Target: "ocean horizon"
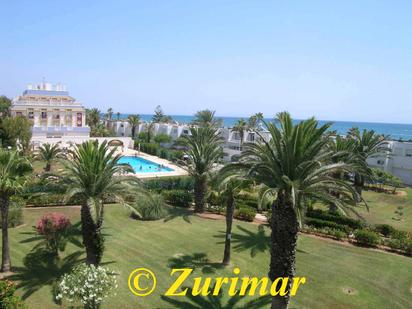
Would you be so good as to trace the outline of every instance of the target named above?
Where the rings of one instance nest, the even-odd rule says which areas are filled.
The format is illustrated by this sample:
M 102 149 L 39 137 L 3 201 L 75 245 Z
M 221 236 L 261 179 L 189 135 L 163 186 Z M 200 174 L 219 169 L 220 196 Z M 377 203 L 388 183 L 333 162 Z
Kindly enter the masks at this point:
M 376 133 L 385 135 L 394 140 L 412 141 L 412 124 L 389 123 L 371 122 L 345 121 L 323 120 L 318 120 L 321 125 L 330 122 L 332 123 L 331 130 L 335 130 L 339 134 L 346 134 L 350 128 L 356 127 L 363 131 L 365 129 L 370 130 L 374 130 Z M 238 120 L 243 118 L 247 121 L 248 117 L 216 116 L 217 119 L 222 119 L 224 127 L 233 127 Z M 187 124 L 193 121 L 194 117 L 193 115 L 170 115 L 174 121 L 184 124 Z M 145 121 L 150 121 L 154 114 L 139 114 L 140 118 Z M 120 114 L 120 119 L 126 119 L 129 114 Z M 270 121 L 274 118 L 265 118 L 265 121 Z M 295 119 L 294 123 L 301 121 L 301 119 Z M 113 119 L 117 118 L 116 114 L 113 114 Z

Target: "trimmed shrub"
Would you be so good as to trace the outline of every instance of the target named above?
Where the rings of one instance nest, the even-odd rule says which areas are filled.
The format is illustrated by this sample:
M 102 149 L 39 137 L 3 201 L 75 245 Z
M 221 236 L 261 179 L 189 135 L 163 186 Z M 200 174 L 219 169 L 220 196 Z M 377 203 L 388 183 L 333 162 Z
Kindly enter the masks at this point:
M 176 190 L 170 190 L 162 191 L 162 193 L 166 201 L 171 205 L 180 207 L 189 208 L 193 199 L 193 197 L 191 193 L 185 190 L 180 190 L 174 189 Z
M 322 220 L 320 219 L 307 217 L 305 220 L 306 225 L 311 226 L 318 228 L 329 228 L 337 230 L 339 230 L 345 233 L 349 233 L 351 229 L 347 226 L 345 225 L 341 225 L 337 223 L 329 221 Z
M 397 230 L 395 228 L 388 224 L 379 224 L 374 226 L 374 230 L 379 233 L 386 237 L 388 237 L 395 233 L 395 235 Z
M 241 205 L 239 208 L 234 211 L 234 218 L 245 221 L 252 222 L 254 219 L 256 215 L 256 210 L 253 208 L 247 206 Z
M 183 176 L 179 177 L 165 177 L 150 179 L 143 180 L 143 184 L 146 189 L 155 191 L 160 192 L 164 190 L 175 190 L 173 189 L 192 191 L 194 187 L 194 181 L 192 177 L 188 176 Z
M 258 207 L 258 199 L 252 195 L 248 194 L 243 194 L 236 197 L 236 203 L 257 209 Z
M 324 221 L 329 221 L 334 222 L 340 225 L 345 225 L 353 229 L 361 229 L 366 225 L 362 221 L 343 216 L 335 213 L 331 213 L 317 209 L 308 209 L 306 216 L 312 218 L 320 219 Z
M 136 203 L 132 206 L 136 211 L 132 214 L 136 215 L 142 220 L 148 220 L 146 221 L 154 220 L 158 220 L 165 217 L 168 213 L 164 200 L 162 195 L 156 193 L 152 193 L 148 192 L 147 194 L 141 195 L 137 198 Z
M 356 240 L 358 244 L 374 247 L 378 245 L 380 242 L 380 238 L 378 234 L 372 231 L 361 229 L 360 230 L 356 230 L 354 234 Z
M 58 255 L 58 251 L 64 251 L 65 247 L 67 243 L 67 236 L 69 229 L 71 225 L 70 220 L 62 214 L 58 213 L 51 213 L 49 214 L 45 214 L 38 222 L 36 228 L 37 233 L 45 238 L 46 247 L 52 254 Z
M 15 309 L 26 308 L 26 307 L 21 299 L 16 295 L 15 294 L 17 288 L 16 284 L 9 280 L 5 279 L 4 280 L 0 280 L 0 309 L 8 309 L 12 308 Z

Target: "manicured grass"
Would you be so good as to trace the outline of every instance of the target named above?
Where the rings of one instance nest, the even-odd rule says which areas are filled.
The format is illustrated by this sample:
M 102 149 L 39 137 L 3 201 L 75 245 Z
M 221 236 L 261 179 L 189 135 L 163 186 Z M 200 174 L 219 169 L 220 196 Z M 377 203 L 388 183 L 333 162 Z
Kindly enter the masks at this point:
M 412 232 L 412 188 L 404 188 L 399 190 L 407 193 L 400 195 L 395 195 L 370 191 L 366 191 L 362 194 L 369 207 L 369 213 L 364 207 L 358 210 L 358 211 L 365 219 L 369 224 L 389 224 L 398 229 L 406 231 Z
M 355 208 L 356 212 L 361 215 L 368 224 L 389 224 L 400 230 L 412 232 L 412 188 L 403 188 L 397 191 L 399 194 L 380 193 L 372 191 L 363 191 L 362 195 L 368 206 L 370 211 L 362 204 Z M 326 206 L 320 204 L 316 204 L 315 208 L 320 208 L 326 210 Z M 353 213 L 352 218 L 358 218 Z
M 241 268 L 241 275 L 261 277 L 267 275 L 269 258 L 268 245 L 268 229 L 253 224 L 236 222 L 233 230 L 234 247 L 231 266 L 223 269 L 220 264 L 223 252 L 223 240 L 224 222 L 204 219 L 192 216 L 181 216 L 187 212 L 179 211 L 171 221 L 142 222 L 129 219 L 127 210 L 117 205 L 107 206 L 105 226 L 107 238 L 104 262 L 111 268 L 119 272 L 117 296 L 108 300 L 102 308 L 174 308 L 171 304 L 161 299 L 162 295 L 173 280 L 169 277 L 171 267 L 193 267 L 195 271 L 191 278 L 199 275 L 216 277 L 224 275 L 231 276 L 234 266 Z M 302 235 L 299 239 L 297 259 L 297 275 L 307 277 L 307 284 L 302 286 L 292 303 L 292 308 L 412 308 L 412 258 L 355 247 Z M 25 209 L 25 225 L 10 230 L 12 262 L 16 273 L 14 278 L 20 280 L 21 286 L 18 292 L 26 297 L 26 301 L 30 308 L 59 308 L 52 300 L 52 285 L 56 278 L 64 273 L 84 256 L 82 249 L 70 244 L 62 256 L 58 265 L 30 251 L 36 242 L 30 242 L 32 227 L 41 215 L 57 209 Z M 158 279 L 158 286 L 155 293 L 145 298 L 138 298 L 129 291 L 127 285 L 128 274 L 137 267 L 145 267 L 154 271 Z M 79 209 L 66 207 L 59 210 L 76 222 L 79 217 Z M 182 305 L 175 308 L 206 308 Z M 179 302 L 190 301 L 185 298 L 175 298 Z M 226 305 L 227 296 L 221 300 Z M 351 293 L 347 294 L 346 289 L 353 289 Z

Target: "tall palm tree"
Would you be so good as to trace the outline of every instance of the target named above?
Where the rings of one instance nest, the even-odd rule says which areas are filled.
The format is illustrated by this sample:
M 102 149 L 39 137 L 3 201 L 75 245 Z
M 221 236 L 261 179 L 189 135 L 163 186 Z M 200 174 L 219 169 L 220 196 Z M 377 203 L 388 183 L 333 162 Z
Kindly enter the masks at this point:
M 65 200 L 69 200 L 75 197 L 81 201 L 81 218 L 83 242 L 86 249 L 86 263 L 91 264 L 98 265 L 101 261 L 104 248 L 104 239 L 101 230 L 104 219 L 104 200 L 116 201 L 128 206 L 124 198 L 135 190 L 133 185 L 138 183 L 136 177 L 130 176 L 120 176 L 128 172 L 133 173 L 133 169 L 127 164 L 123 164 L 119 163 L 120 155 L 115 153 L 116 149 L 110 150 L 106 141 L 100 144 L 96 141 L 87 141 L 77 146 L 70 154 L 71 158 L 64 162 L 64 169 L 60 179 L 60 183 L 65 189 Z
M 348 132 L 348 136 L 355 140 L 355 146 L 354 151 L 361 161 L 367 166 L 366 162 L 368 158 L 370 158 L 378 154 L 380 148 L 386 144 L 384 135 L 380 135 L 376 134 L 374 130 L 369 130 L 363 129 L 362 134 L 358 128 L 353 128 Z M 355 188 L 359 196 L 361 196 L 364 187 L 366 175 L 360 172 L 355 172 L 354 183 Z M 369 175 L 372 171 L 368 168 Z
M 329 132 L 331 135 L 330 140 L 329 138 L 328 148 L 331 153 L 330 160 L 331 163 L 335 163 L 344 162 L 348 164 L 352 167 L 352 173 L 358 173 L 367 177 L 371 177 L 371 171 L 366 161 L 361 158 L 356 152 L 356 142 L 353 138 L 347 137 L 343 137 L 339 135 L 333 136 L 335 133 Z M 338 171 L 332 175 L 337 179 L 343 179 L 348 178 L 343 171 Z M 329 205 L 329 211 L 334 212 L 338 210 L 337 206 L 333 203 Z M 330 192 L 337 198 L 340 196 L 333 191 Z M 361 199 L 360 195 L 358 201 L 360 201 Z
M 107 110 L 106 117 L 106 127 L 108 128 L 110 127 L 113 115 L 113 109 L 111 107 Z
M 140 116 L 136 114 L 137 115 L 129 115 L 128 118 L 128 123 L 130 124 L 131 128 L 131 133 L 133 141 L 135 139 L 136 129 L 138 126 L 140 122 Z
M 217 188 L 222 201 L 226 207 L 226 226 L 225 241 L 224 254 L 222 264 L 225 265 L 229 265 L 231 257 L 231 236 L 232 230 L 233 218 L 235 207 L 235 200 L 236 196 L 240 193 L 240 191 L 251 185 L 251 182 L 243 176 L 238 175 L 231 173 L 230 168 L 227 173 L 224 167 L 219 173 L 216 178 L 215 184 L 217 185 Z
M 45 162 L 46 164 L 44 168 L 45 173 L 46 172 L 50 172 L 51 170 L 51 166 L 52 164 L 55 160 L 63 157 L 63 155 L 58 143 L 52 145 L 48 143 L 46 143 L 39 147 L 39 148 L 37 153 L 35 157 L 36 159 L 37 160 Z
M 147 123 L 146 128 L 146 140 L 147 138 L 146 142 L 149 143 L 151 142 L 153 136 L 153 132 L 155 124 L 156 123 L 152 121 L 152 122 Z
M 100 117 L 101 113 L 99 109 L 95 108 L 91 108 L 93 109 L 87 109 L 86 112 L 86 116 L 87 124 L 91 127 L 95 127 L 99 125 L 100 121 Z
M 271 138 L 268 142 L 263 139 L 258 143 L 245 144 L 244 149 L 240 157 L 240 162 L 232 164 L 232 171 L 246 172 L 250 179 L 267 187 L 267 191 L 272 192 L 276 197 L 271 207 L 272 213 L 270 222 L 271 230 L 271 255 L 269 277 L 272 281 L 280 277 L 289 277 L 288 291 L 290 288 L 290 282 L 295 274 L 296 246 L 301 219 L 307 199 L 315 199 L 327 203 L 335 203 L 340 209 L 346 210 L 356 194 L 352 187 L 343 180 L 334 178 L 333 174 L 342 170 L 350 170 L 350 166 L 345 163 L 330 163 L 331 152 L 327 148 L 328 139 L 323 137 L 331 124 L 319 126 L 317 121 L 312 118 L 294 125 L 289 114 L 285 112 L 277 115 L 279 127 L 273 122 L 265 124 Z M 283 296 L 277 295 L 272 298 L 272 308 L 288 308 L 290 294 Z M 331 194 L 332 190 L 340 195 L 340 200 Z
M 248 122 L 248 128 L 253 131 L 259 131 L 261 126 L 262 122 L 264 119 L 263 113 L 261 113 L 259 112 L 249 117 Z
M 192 175 L 194 179 L 195 201 L 195 211 L 200 213 L 204 211 L 205 199 L 207 191 L 207 182 L 210 178 L 213 166 L 222 156 L 222 150 L 221 146 L 222 140 L 218 132 L 217 128 L 210 126 L 204 127 L 190 127 L 190 135 L 182 136 L 182 142 L 186 147 L 185 154 L 187 155 L 186 168 L 191 176 Z
M 23 189 L 27 179 L 28 174 L 32 171 L 32 166 L 26 157 L 22 156 L 16 151 L 11 151 L 0 149 L 0 195 L 2 227 L 2 257 L 1 272 L 9 272 L 11 268 L 11 265 L 8 236 L 8 215 L 10 200 L 12 196 L 18 193 Z
M 243 146 L 245 133 L 249 130 L 248 123 L 242 118 L 238 120 L 234 126 L 233 125 L 232 131 L 237 133 L 239 134 L 240 142 L 240 149 L 241 151 Z
M 196 111 L 195 118 L 192 122 L 192 124 L 202 127 L 208 126 L 221 127 L 222 125 L 222 120 L 215 117 L 215 111 L 209 110 L 210 109 L 206 109 L 204 110 Z

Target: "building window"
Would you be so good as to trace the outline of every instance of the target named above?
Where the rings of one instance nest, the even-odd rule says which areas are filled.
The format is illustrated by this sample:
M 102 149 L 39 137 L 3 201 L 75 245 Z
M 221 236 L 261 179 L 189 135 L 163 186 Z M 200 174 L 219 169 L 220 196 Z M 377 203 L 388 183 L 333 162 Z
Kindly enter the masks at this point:
M 16 112 L 16 116 L 22 116 L 22 112 Z
M 28 117 L 29 119 L 33 119 L 34 117 L 34 112 L 28 112 Z
M 82 125 L 82 113 L 77 113 L 77 127 L 81 127 Z
M 43 119 L 47 119 L 47 112 L 41 112 L 41 118 Z
M 384 165 L 384 160 L 377 160 L 377 164 L 380 165 Z
M 183 134 L 188 134 L 190 132 L 187 130 L 183 130 Z
M 412 157 L 412 149 L 406 149 L 405 152 L 405 156 L 410 157 Z

